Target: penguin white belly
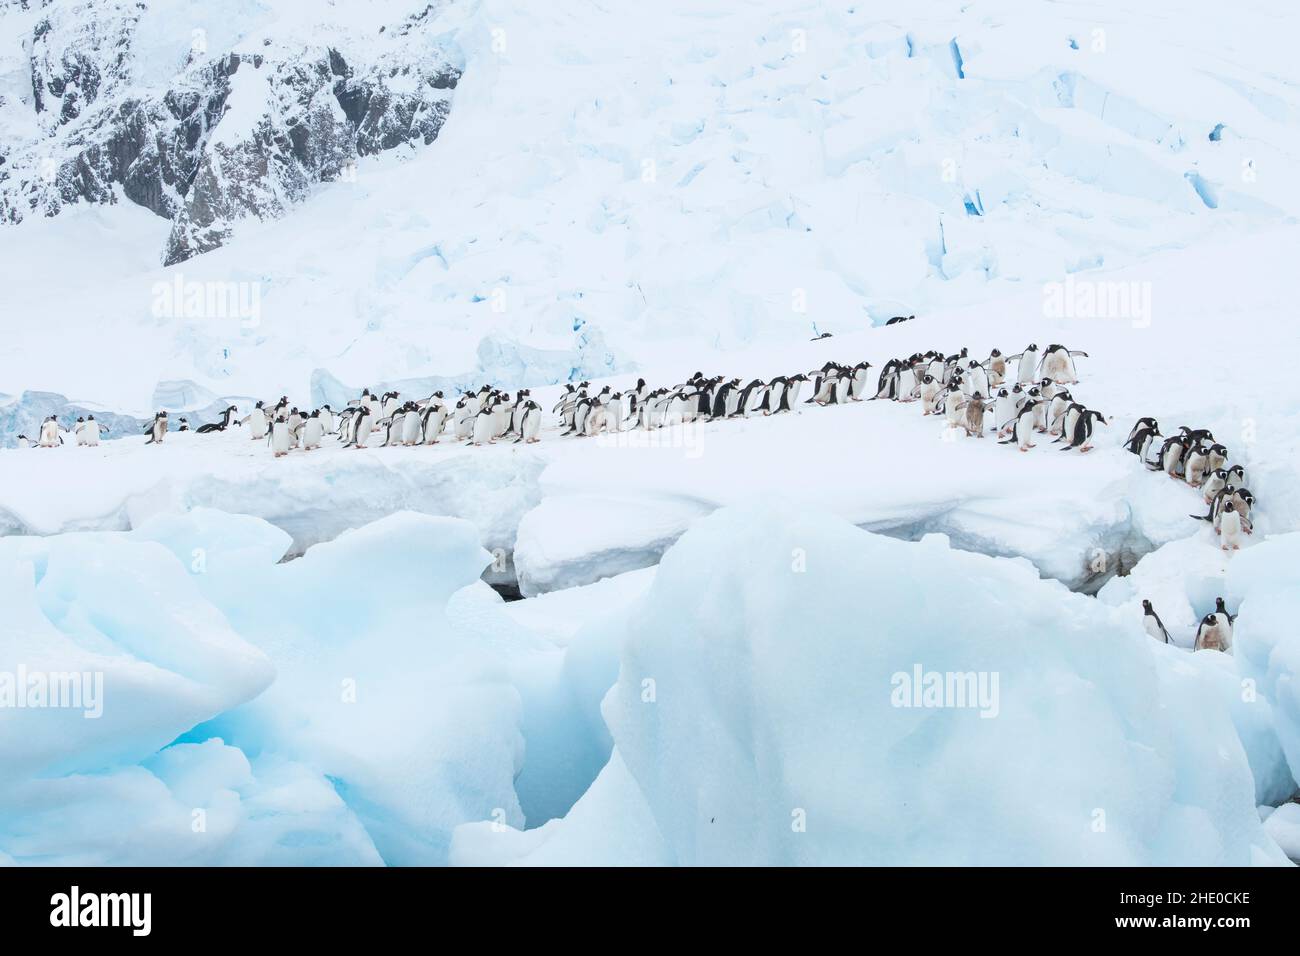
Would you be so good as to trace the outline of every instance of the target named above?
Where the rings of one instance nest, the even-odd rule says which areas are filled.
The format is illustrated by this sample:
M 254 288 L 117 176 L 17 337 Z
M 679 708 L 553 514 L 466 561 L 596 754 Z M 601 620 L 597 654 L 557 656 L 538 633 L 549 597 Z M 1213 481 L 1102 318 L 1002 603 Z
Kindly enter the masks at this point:
M 1033 383 L 1036 379 L 1036 370 L 1038 358 L 1038 353 L 1035 351 L 1024 353 L 1020 359 L 1018 367 L 1017 380 L 1020 384 Z
M 92 422 L 87 425 L 83 433 L 83 440 L 85 445 L 89 447 L 94 447 L 100 445 L 100 431 L 98 423 Z
M 1234 510 L 1230 512 L 1221 512 L 1219 526 L 1222 550 L 1238 550 L 1242 542 L 1243 528 L 1240 513 Z
M 282 457 L 288 453 L 290 442 L 290 432 L 286 422 L 277 422 L 272 425 L 271 443 L 273 452 L 276 457 Z
M 1044 364 L 1044 377 L 1050 378 L 1054 382 L 1058 384 L 1069 384 L 1073 381 L 1069 368 L 1068 357 L 1063 352 L 1057 351 L 1046 357 Z
M 539 410 L 528 410 L 525 414 L 522 421 L 520 430 L 522 439 L 528 443 L 532 443 L 537 442 L 540 431 L 541 415 Z
M 472 439 L 474 445 L 481 445 L 493 441 L 493 418 L 491 412 L 481 413 L 475 417 L 473 426 Z
M 407 445 L 414 445 L 419 443 L 421 431 L 420 417 L 418 411 L 408 411 L 403 419 L 401 436 L 402 444 Z
M 266 436 L 268 424 L 265 414 L 260 411 L 255 411 L 249 416 L 250 437 L 255 440 L 265 438 Z
M 39 444 L 43 447 L 54 447 L 59 444 L 58 435 L 58 429 L 56 424 L 52 422 L 46 422 L 41 425 Z
M 302 442 L 304 450 L 311 450 L 319 447 L 324 431 L 324 427 L 320 417 L 308 419 L 303 427 Z
M 1163 643 L 1165 638 L 1155 620 L 1151 615 L 1146 615 L 1144 618 L 1145 629 L 1148 635 L 1157 641 Z

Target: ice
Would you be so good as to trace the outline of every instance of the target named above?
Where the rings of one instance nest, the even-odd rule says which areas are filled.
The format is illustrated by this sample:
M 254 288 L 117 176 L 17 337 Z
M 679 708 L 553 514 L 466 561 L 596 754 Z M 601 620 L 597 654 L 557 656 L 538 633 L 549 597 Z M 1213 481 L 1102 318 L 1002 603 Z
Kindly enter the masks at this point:
M 1264 828 L 1291 860 L 1300 860 L 1300 803 L 1287 803 L 1270 813 L 1264 820 Z
M 1117 627 L 1095 602 L 1040 579 L 1024 563 L 961 553 L 936 535 L 917 543 L 896 542 L 817 514 L 756 507 L 727 509 L 700 522 L 666 554 L 646 599 L 627 612 L 620 678 L 603 705 L 613 737 L 676 861 L 685 864 L 798 863 L 1237 863 L 1280 856 L 1258 825 L 1250 767 L 1226 709 L 1176 651 L 1150 645 L 1137 622 Z M 1000 697 L 983 710 L 892 707 L 893 679 L 919 665 L 925 670 L 997 674 Z

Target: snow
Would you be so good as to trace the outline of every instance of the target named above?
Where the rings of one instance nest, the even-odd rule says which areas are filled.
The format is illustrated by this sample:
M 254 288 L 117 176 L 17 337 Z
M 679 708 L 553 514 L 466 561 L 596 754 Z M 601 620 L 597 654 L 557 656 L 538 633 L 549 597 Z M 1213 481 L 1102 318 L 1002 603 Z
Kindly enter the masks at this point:
M 1287 263 L 1300 257 L 1300 142 L 1293 9 L 1099 3 L 1075 10 L 934 0 L 869 8 L 692 0 L 644 7 L 406 0 L 360 5 L 241 0 L 213 14 L 190 0 L 136 6 L 103 1 L 92 28 L 53 4 L 49 56 L 83 47 L 102 60 L 118 24 L 131 22 L 130 59 L 106 99 L 192 89 L 192 30 L 203 29 L 209 57 L 242 56 L 212 148 L 235 148 L 282 103 L 252 58 L 345 46 L 410 90 L 423 62 L 464 68 L 438 141 L 360 158 L 355 173 L 283 200 L 282 219 L 243 222 L 229 244 L 168 269 L 158 265 L 170 224 L 128 201 L 68 207 L 0 228 L 0 281 L 12 316 L 0 352 L 0 671 L 100 675 L 103 710 L 0 707 L 0 862 L 74 865 L 1271 864 L 1299 858 L 1300 694 L 1297 690 L 1300 401 L 1282 380 L 1296 346 Z M 801 405 L 793 414 L 581 439 L 561 437 L 550 412 L 564 383 L 674 385 L 696 371 L 751 380 L 843 362 L 883 362 L 924 349 L 1019 352 L 1030 341 L 1086 350 L 1074 396 L 1109 417 L 1088 455 L 957 437 L 913 404 Z M 419 398 L 485 383 L 531 392 L 547 414 L 541 444 L 345 449 L 335 442 L 278 460 L 240 429 L 146 446 L 137 426 L 161 407 L 196 424 L 272 396 L 339 408 L 366 386 Z M 1257 497 L 1254 532 L 1240 553 L 1222 553 L 1196 490 L 1145 469 L 1120 444 L 1134 419 L 1213 429 Z M 33 111 L 29 39 L 44 11 L 0 10 L 0 157 L 12 171 L 35 159 L 58 119 Z M 922 668 L 996 676 L 1000 698 L 984 710 L 893 706 L 892 679 Z M 156 291 L 177 282 L 256 293 L 257 315 L 157 314 Z M 98 448 L 15 449 L 16 432 L 91 411 L 114 430 Z M 1233 653 L 1190 652 L 1197 624 L 1221 596 L 1236 615 Z M 1174 641 L 1158 645 L 1142 629 L 1142 599 L 1153 601 Z M 1054 312 L 1062 282 L 1093 305 Z M 517 585 L 526 600 L 506 603 L 486 584 Z M 1118 315 L 1100 308 L 1118 288 L 1131 297 Z

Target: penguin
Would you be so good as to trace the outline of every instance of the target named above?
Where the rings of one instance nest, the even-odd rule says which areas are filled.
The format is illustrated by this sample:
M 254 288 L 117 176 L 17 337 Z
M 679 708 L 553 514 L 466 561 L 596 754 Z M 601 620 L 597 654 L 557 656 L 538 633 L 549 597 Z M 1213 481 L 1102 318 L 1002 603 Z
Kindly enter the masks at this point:
M 16 439 L 16 447 L 23 449 L 31 447 L 31 440 L 24 434 L 19 434 Z
M 960 387 L 956 383 L 952 383 L 941 400 L 945 414 L 947 424 L 949 428 L 963 427 L 965 419 L 964 411 L 965 403 Z
M 421 414 L 420 419 L 424 444 L 436 444 L 446 422 L 449 416 L 449 411 L 444 401 L 439 397 L 437 401 L 430 404 Z
M 1021 353 L 1007 357 L 1008 361 L 1013 360 L 1018 360 L 1016 380 L 1018 384 L 1028 384 L 1038 381 L 1037 369 L 1039 354 L 1037 344 L 1031 344 Z
M 515 442 L 535 443 L 539 441 L 539 436 L 541 424 L 541 407 L 535 402 L 530 399 L 524 403 L 518 431 L 519 435 Z
M 1071 395 L 1068 390 L 1060 389 L 1055 392 L 1051 398 L 1046 416 L 1048 424 L 1048 435 L 1063 436 L 1063 418 L 1069 407 L 1074 403 Z
M 999 349 L 995 348 L 991 352 L 989 358 L 983 363 L 988 376 L 988 382 L 991 387 L 1001 386 L 1005 380 L 1006 374 L 1006 361 Z
M 109 430 L 100 423 L 96 421 L 94 415 L 88 415 L 82 433 L 82 441 L 85 446 L 90 447 L 95 447 L 99 445 L 102 435 L 107 434 Z
M 1077 384 L 1078 380 L 1073 357 L 1089 357 L 1088 353 L 1076 350 L 1072 351 L 1059 344 L 1051 344 L 1044 353 L 1040 362 L 1041 374 L 1059 384 Z
M 272 424 L 268 438 L 268 442 L 271 447 L 275 458 L 287 456 L 290 446 L 290 431 L 286 416 L 278 415 Z
M 809 380 L 804 373 L 797 373 L 791 376 L 774 378 L 769 387 L 770 391 L 774 391 L 775 397 L 773 404 L 772 413 L 776 414 L 784 412 L 788 413 L 797 405 L 802 387 Z
M 886 321 L 885 325 L 890 326 L 913 320 L 916 315 L 912 315 L 908 316 L 898 316 L 892 317 Z
M 1241 513 L 1237 510 L 1232 501 L 1225 503 L 1221 512 L 1219 529 L 1221 546 L 1222 551 L 1234 551 L 1240 549 L 1244 527 L 1242 521 Z
M 1236 615 L 1228 613 L 1224 599 L 1221 596 L 1216 598 L 1216 609 L 1215 613 L 1224 619 L 1226 619 L 1228 631 L 1230 638 L 1235 624 Z
M 1226 486 L 1228 476 L 1226 470 L 1221 469 L 1208 473 L 1202 488 L 1204 502 L 1209 505 L 1214 499 Z
M 1226 486 L 1231 489 L 1239 488 L 1244 486 L 1246 481 L 1245 470 L 1243 466 L 1236 464 L 1227 469 Z
M 1141 602 L 1144 609 L 1144 627 L 1149 636 L 1166 644 L 1172 643 L 1167 630 L 1154 610 L 1150 601 L 1145 599 Z
M 1176 479 L 1180 476 L 1182 459 L 1186 446 L 1182 436 L 1172 436 L 1165 441 L 1160 453 L 1160 467 L 1171 479 Z
M 828 332 L 824 332 L 814 337 L 809 341 L 818 341 L 826 339 L 832 337 L 832 333 Z
M 1153 425 L 1141 425 L 1135 426 L 1125 444 L 1126 450 L 1135 455 L 1141 460 L 1145 462 L 1154 439 L 1161 437 L 1157 426 Z
M 1198 488 L 1203 484 L 1209 460 L 1209 451 L 1208 447 L 1198 444 L 1187 451 L 1184 461 L 1184 476 L 1187 483 Z
M 421 443 L 422 427 L 421 417 L 416 402 L 408 402 L 405 407 L 405 411 L 401 417 L 401 429 L 400 438 L 403 446 L 413 446 Z
M 75 443 L 78 447 L 84 445 L 83 433 L 85 429 L 85 418 L 79 415 L 71 430 L 74 434 L 75 438 Z
M 1016 400 L 1009 389 L 1002 386 L 997 392 L 994 404 L 994 413 L 996 437 L 1002 440 L 1013 428 L 1019 409 Z
M 1207 474 L 1214 471 L 1222 469 L 1227 460 L 1228 451 L 1225 445 L 1217 443 L 1211 443 L 1208 449 L 1206 466 L 1205 469 Z
M 920 385 L 919 390 L 924 416 L 938 413 L 939 407 L 944 391 L 941 381 L 934 376 L 928 373 L 923 376 Z
M 584 421 L 584 429 L 582 434 L 588 437 L 595 436 L 607 428 L 609 413 L 605 399 L 598 395 L 591 405 Z
M 582 436 L 586 435 L 586 421 L 592 409 L 593 399 L 585 396 L 575 404 L 571 421 L 570 430 L 564 433 Z
M 1193 648 L 1194 651 L 1211 650 L 1226 652 L 1230 650 L 1231 640 L 1225 621 L 1221 621 L 1217 613 L 1212 612 L 1202 619 L 1197 631 Z
M 249 415 L 242 420 L 241 424 L 249 424 L 251 440 L 258 440 L 266 437 L 269 422 L 263 401 L 258 401 Z
M 491 444 L 495 443 L 493 410 L 490 404 L 483 407 L 474 418 L 473 429 L 470 443 L 475 446 L 480 446 L 486 443 Z
M 1150 431 L 1159 432 L 1159 426 L 1157 421 L 1152 417 L 1142 417 L 1133 425 L 1128 436 L 1125 441 L 1126 446 L 1132 446 L 1139 434 L 1145 431 Z M 1129 447 L 1130 452 L 1137 453 L 1132 447 Z
M 301 437 L 301 442 L 304 452 L 319 448 L 324 432 L 324 424 L 320 410 L 313 410 L 303 423 Z
M 1034 407 L 1037 400 L 1029 399 L 1017 414 L 1010 438 L 1000 441 L 999 444 L 1006 444 L 1017 443 L 1021 452 L 1026 452 L 1036 444 L 1032 441 L 1034 430 Z
M 766 384 L 756 378 L 741 390 L 736 405 L 736 411 L 731 414 L 735 416 L 748 417 L 751 412 L 756 410 L 766 392 Z
M 155 417 L 151 425 L 147 427 L 145 431 L 150 437 L 147 439 L 146 444 L 160 444 L 168 430 L 168 420 L 166 411 L 160 411 Z
M 188 419 L 182 415 L 179 419 L 178 431 L 183 432 L 190 431 Z
M 319 410 L 319 416 L 321 420 L 324 434 L 334 434 L 337 426 L 335 414 L 329 404 L 323 404 Z
M 60 426 L 55 415 L 50 415 L 42 422 L 40 430 L 38 443 L 39 447 L 57 447 L 63 443 Z
M 977 393 L 984 397 L 990 394 L 990 384 L 988 376 L 982 364 L 973 360 L 968 360 L 965 374 L 963 378 L 964 388 L 969 397 Z
M 984 438 L 984 418 L 986 406 L 984 396 L 976 390 L 965 403 L 965 429 L 968 437 L 972 435 L 980 438 Z
M 850 398 L 854 401 L 861 401 L 867 387 L 871 363 L 863 360 L 852 368 L 852 383 L 850 389 Z
M 219 422 L 208 423 L 201 426 L 195 431 L 199 434 L 207 434 L 215 432 L 224 431 L 232 423 L 234 414 L 238 411 L 235 405 L 230 405 L 223 411 L 221 419 Z
M 375 429 L 376 423 L 375 413 L 369 404 L 361 404 L 352 417 L 349 432 L 349 446 L 359 449 L 364 447 L 371 434 Z
M 476 413 L 470 411 L 470 399 L 466 396 L 462 396 L 457 402 L 452 415 L 453 423 L 453 436 L 455 440 L 460 441 L 470 438 L 472 434 Z
M 1092 449 L 1091 438 L 1096 423 L 1109 424 L 1103 413 L 1078 406 L 1080 411 L 1075 419 L 1073 429 L 1069 434 L 1069 443 L 1060 450 L 1065 451 L 1077 448 L 1081 454 L 1086 453 Z
M 400 399 L 400 394 L 396 391 L 388 391 L 381 397 L 379 410 L 383 417 L 392 417 L 402 406 Z

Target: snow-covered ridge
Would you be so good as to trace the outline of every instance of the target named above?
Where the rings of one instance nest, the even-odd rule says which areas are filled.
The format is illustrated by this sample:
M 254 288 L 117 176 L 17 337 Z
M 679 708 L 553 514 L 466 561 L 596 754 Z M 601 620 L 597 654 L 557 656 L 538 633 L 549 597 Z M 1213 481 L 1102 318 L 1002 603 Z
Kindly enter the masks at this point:
M 7 142 L 0 182 L 0 220 L 18 222 L 33 214 L 54 215 L 76 202 L 112 203 L 124 198 L 173 222 L 161 260 L 172 265 L 225 243 L 241 219 L 277 219 L 320 184 L 353 174 L 357 158 L 409 145 L 432 143 L 445 120 L 460 73 L 456 51 L 436 39 L 436 7 L 430 4 L 395 23 L 379 23 L 377 36 L 356 35 L 338 25 L 317 24 L 307 33 L 292 29 L 229 35 L 229 26 L 208 32 L 215 15 L 177 5 L 92 0 L 83 3 L 45 2 L 37 9 L 8 6 L 0 23 L 10 44 L 20 42 L 29 60 L 29 92 L 0 102 L 4 128 L 18 138 Z M 248 29 L 264 18 L 269 9 L 255 4 L 252 23 L 235 14 L 232 22 Z M 8 86 L 14 89 L 18 64 L 11 64 Z M 188 32 L 183 29 L 187 13 L 193 20 Z

